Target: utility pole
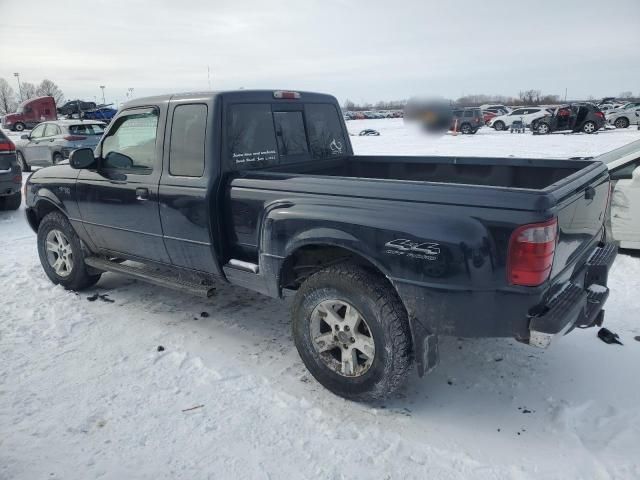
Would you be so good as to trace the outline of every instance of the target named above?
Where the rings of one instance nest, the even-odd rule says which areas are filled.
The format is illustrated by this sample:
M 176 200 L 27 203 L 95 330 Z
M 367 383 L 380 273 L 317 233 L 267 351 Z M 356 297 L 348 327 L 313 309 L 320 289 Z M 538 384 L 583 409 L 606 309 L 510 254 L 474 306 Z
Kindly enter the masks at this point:
M 207 71 L 208 85 L 208 89 L 211 90 L 211 83 L 210 72 L 210 68 L 211 67 L 207 66 Z
M 20 78 L 20 74 L 18 73 L 14 73 L 14 75 L 17 79 L 19 88 L 19 94 L 21 103 L 23 100 L 21 88 Z
M 566 104 L 567 98 L 567 86 L 565 89 L 565 93 L 564 100 Z
M 105 95 L 105 90 L 106 86 L 102 85 L 100 87 L 102 91 L 103 103 L 104 104 L 106 104 Z

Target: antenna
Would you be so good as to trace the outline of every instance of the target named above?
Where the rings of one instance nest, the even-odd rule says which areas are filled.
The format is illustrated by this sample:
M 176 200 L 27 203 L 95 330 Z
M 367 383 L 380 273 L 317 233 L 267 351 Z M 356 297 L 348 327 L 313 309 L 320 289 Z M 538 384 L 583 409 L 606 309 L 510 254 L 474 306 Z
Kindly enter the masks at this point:
M 208 89 L 211 90 L 211 83 L 210 72 L 210 68 L 211 67 L 207 66 L 207 73 L 208 85 Z

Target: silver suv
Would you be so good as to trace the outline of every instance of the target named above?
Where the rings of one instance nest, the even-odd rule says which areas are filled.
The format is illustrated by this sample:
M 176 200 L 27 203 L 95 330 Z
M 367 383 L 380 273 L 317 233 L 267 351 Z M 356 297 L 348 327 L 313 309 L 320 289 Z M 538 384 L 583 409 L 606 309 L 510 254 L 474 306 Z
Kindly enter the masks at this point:
M 55 164 L 69 157 L 71 152 L 80 148 L 95 148 L 104 132 L 105 126 L 103 122 L 75 120 L 60 120 L 41 123 L 29 133 L 23 135 L 16 143 L 16 153 L 18 162 L 24 172 L 30 171 L 31 166 L 46 166 Z

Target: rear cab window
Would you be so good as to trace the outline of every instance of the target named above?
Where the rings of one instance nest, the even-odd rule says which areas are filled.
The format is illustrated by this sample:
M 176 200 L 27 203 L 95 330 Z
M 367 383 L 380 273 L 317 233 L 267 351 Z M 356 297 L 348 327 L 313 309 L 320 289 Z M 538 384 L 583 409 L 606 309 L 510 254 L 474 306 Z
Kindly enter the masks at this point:
M 287 163 L 310 161 L 347 155 L 346 142 L 339 112 L 333 104 L 309 103 L 284 107 L 271 103 L 254 103 L 252 104 L 231 104 L 226 115 L 226 165 L 229 170 L 242 170 L 269 167 Z

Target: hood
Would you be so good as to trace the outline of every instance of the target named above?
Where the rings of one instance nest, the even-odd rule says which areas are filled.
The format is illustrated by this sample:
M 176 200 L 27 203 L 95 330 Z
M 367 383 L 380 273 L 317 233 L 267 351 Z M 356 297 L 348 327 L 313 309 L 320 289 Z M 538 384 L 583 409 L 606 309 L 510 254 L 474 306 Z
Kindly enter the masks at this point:
M 14 120 L 16 120 L 21 118 L 21 115 L 17 113 L 11 113 L 4 115 L 3 120 L 6 123 L 8 123 Z
M 29 182 L 37 182 L 42 179 L 50 179 L 54 178 L 61 179 L 73 179 L 77 178 L 81 170 L 71 168 L 67 160 L 55 165 L 44 167 L 34 171 L 29 178 Z

